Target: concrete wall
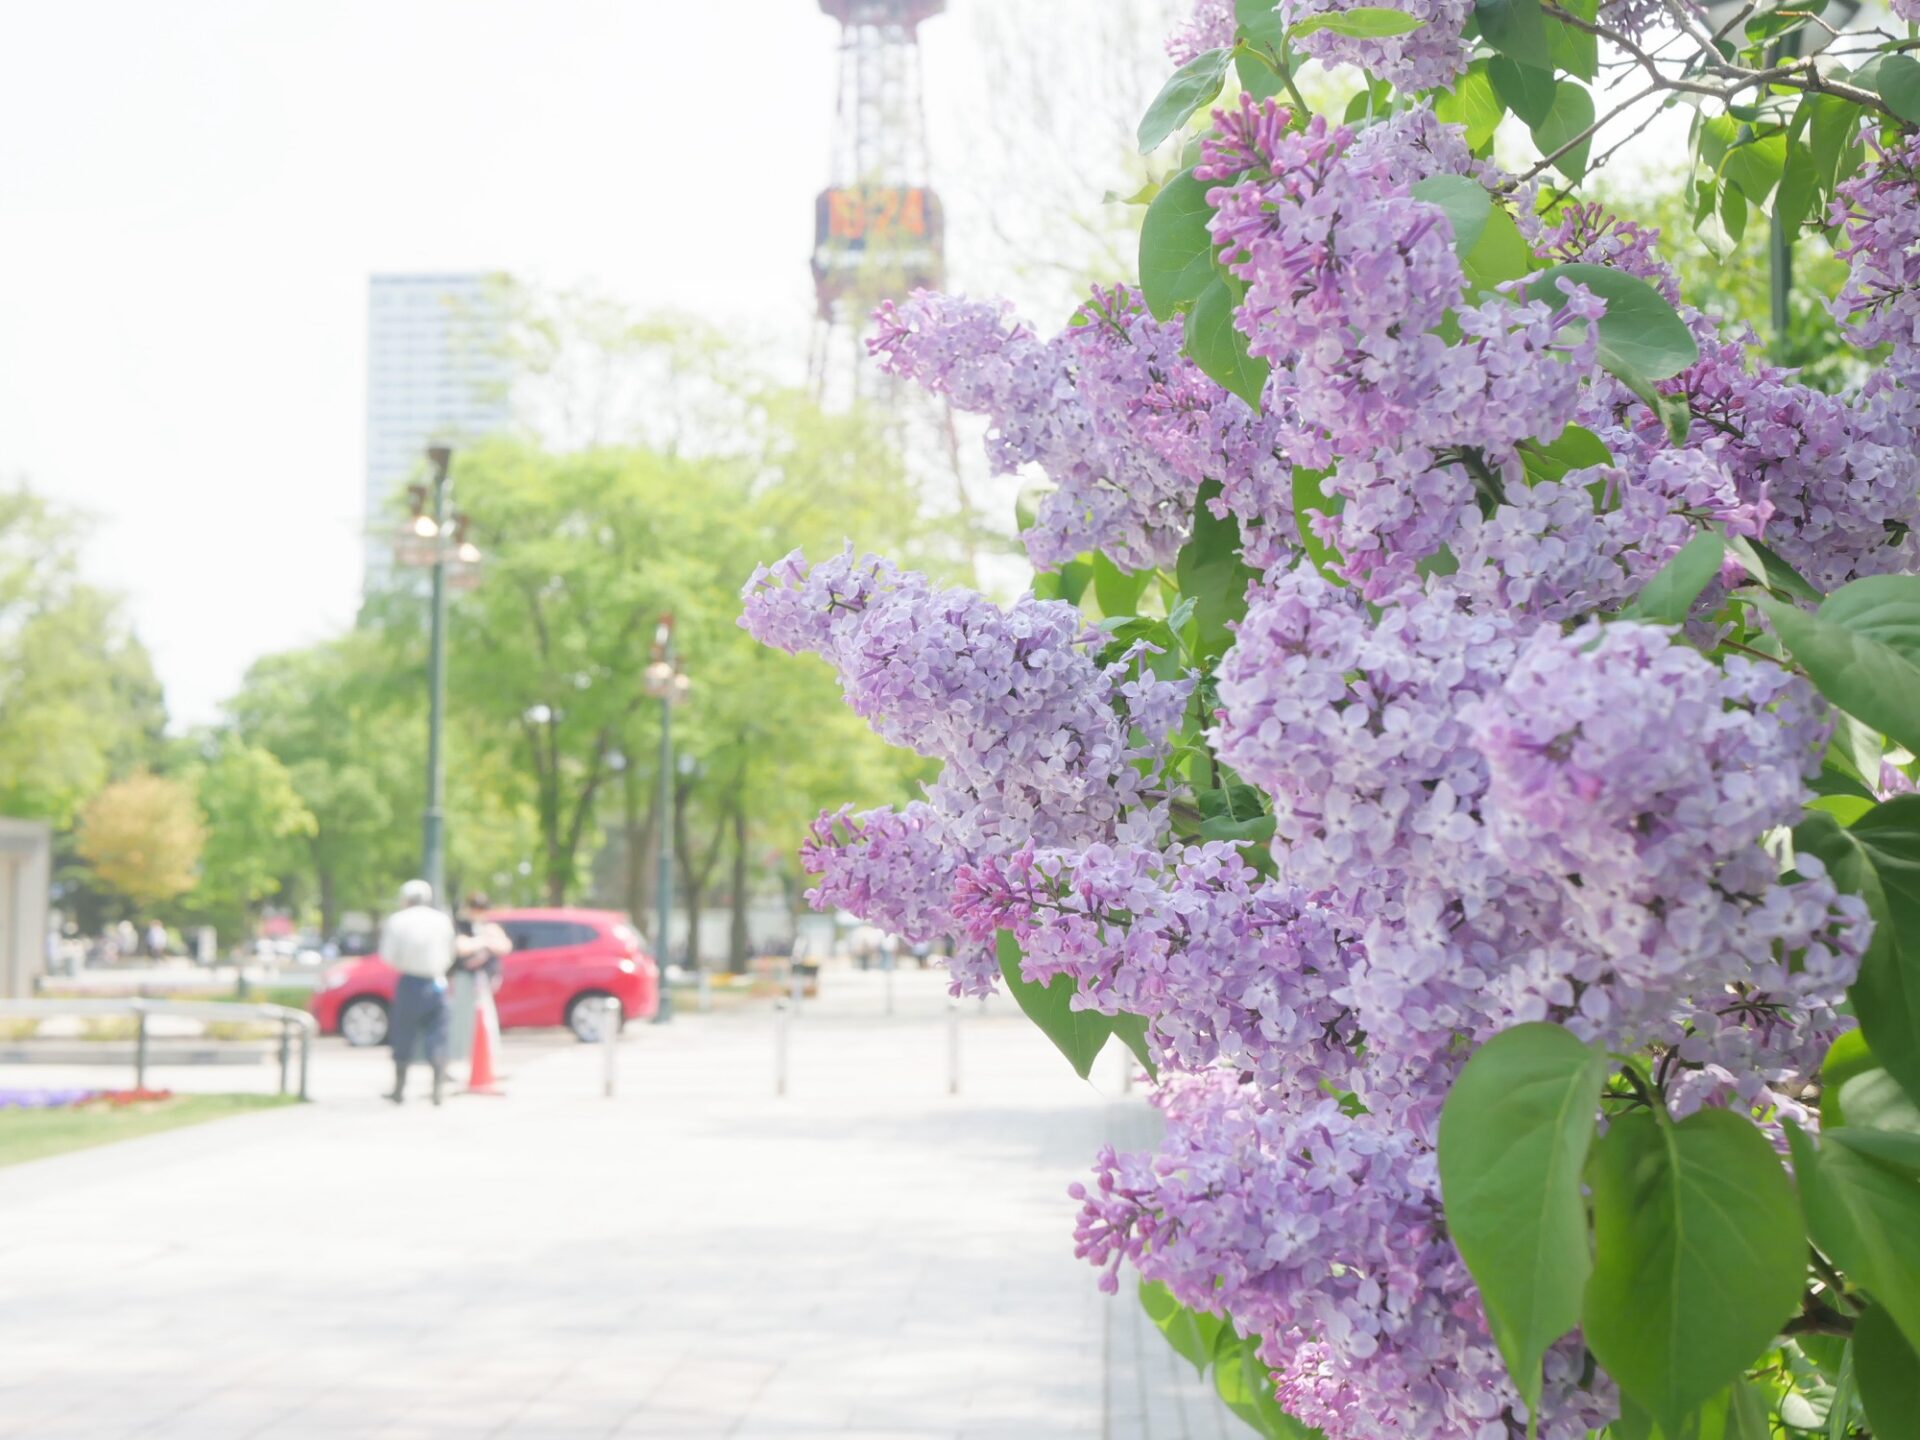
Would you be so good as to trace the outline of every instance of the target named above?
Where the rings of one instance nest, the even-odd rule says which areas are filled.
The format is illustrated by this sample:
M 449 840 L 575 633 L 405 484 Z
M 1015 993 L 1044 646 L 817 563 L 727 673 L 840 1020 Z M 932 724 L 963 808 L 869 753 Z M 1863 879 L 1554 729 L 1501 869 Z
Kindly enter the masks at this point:
M 0 818 L 0 998 L 20 998 L 32 995 L 35 978 L 43 971 L 46 957 L 51 869 L 50 827 L 42 823 Z

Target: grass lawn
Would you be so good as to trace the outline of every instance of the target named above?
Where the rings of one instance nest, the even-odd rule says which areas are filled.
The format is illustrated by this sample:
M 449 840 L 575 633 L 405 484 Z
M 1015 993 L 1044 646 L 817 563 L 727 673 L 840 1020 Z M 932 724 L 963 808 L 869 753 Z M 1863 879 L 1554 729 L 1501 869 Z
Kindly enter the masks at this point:
M 279 1095 L 192 1095 L 119 1107 L 99 1103 L 79 1108 L 0 1111 L 0 1167 L 270 1107 L 299 1102 Z

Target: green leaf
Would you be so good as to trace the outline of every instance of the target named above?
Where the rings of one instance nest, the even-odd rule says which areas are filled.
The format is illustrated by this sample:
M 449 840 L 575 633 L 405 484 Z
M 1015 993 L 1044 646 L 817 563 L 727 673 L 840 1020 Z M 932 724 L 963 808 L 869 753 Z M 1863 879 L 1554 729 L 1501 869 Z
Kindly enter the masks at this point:
M 1164 85 L 1141 120 L 1137 138 L 1141 153 L 1151 152 L 1185 124 L 1194 113 L 1212 101 L 1220 93 L 1232 52 L 1228 47 L 1203 52 L 1177 69 Z
M 1833 817 L 1813 811 L 1794 831 L 1795 848 L 1819 856 L 1837 886 L 1864 899 L 1875 921 L 1875 932 L 1849 995 L 1867 1045 L 1878 1061 L 1912 1097 L 1920 1098 L 1920 795 L 1903 795 L 1879 804 L 1850 826 L 1842 827 Z
M 1842 1106 L 1842 1118 L 1839 1124 L 1850 1130 L 1865 1127 L 1882 1132 L 1920 1135 L 1920 1109 L 1888 1071 L 1877 1066 L 1858 1074 L 1850 1075 L 1841 1080 L 1838 1090 Z
M 1910 750 L 1920 752 L 1920 576 L 1880 575 L 1853 581 L 1827 597 L 1813 614 L 1762 597 L 1755 601 L 1772 620 L 1784 643 L 1824 695 L 1843 710 L 1871 724 Z
M 1699 596 L 1720 573 L 1727 549 L 1722 535 L 1712 531 L 1701 531 L 1650 580 L 1642 592 L 1621 614 L 1620 619 L 1667 625 L 1683 625 Z
M 1702 1110 L 1677 1124 L 1643 1111 L 1617 1117 L 1595 1147 L 1590 1172 L 1596 1242 L 1594 1270 L 1585 1295 L 1584 1326 L 1587 1345 L 1620 1387 L 1671 1434 L 1679 1434 L 1690 1413 L 1740 1376 L 1799 1306 L 1805 1264 L 1803 1230 L 1792 1186 L 1767 1140 L 1749 1120 L 1728 1110 Z
M 1723 179 L 1737 186 L 1749 201 L 1760 207 L 1768 206 L 1785 172 L 1788 144 L 1785 132 L 1776 132 L 1734 146 L 1727 153 L 1720 167 Z
M 1150 1077 L 1157 1079 L 1158 1070 L 1147 1035 L 1149 1022 L 1147 1017 L 1129 1012 L 1121 1012 L 1109 1018 L 1113 1034 L 1127 1047 Z
M 1241 559 L 1239 526 L 1234 516 L 1214 517 L 1209 501 L 1221 492 L 1218 481 L 1207 481 L 1201 486 L 1196 500 L 1192 535 L 1176 559 L 1176 574 L 1181 596 L 1197 600 L 1195 615 L 1197 635 L 1193 648 L 1196 658 L 1207 662 L 1224 653 L 1233 640 L 1228 626 L 1246 614 L 1246 589 L 1259 575 Z
M 1493 203 L 1485 187 L 1468 177 L 1443 173 L 1418 182 L 1411 187 L 1413 198 L 1439 206 L 1445 212 L 1454 233 L 1456 253 L 1463 259 L 1473 251 L 1483 236 L 1493 212 Z
M 1730 115 L 1701 116 L 1698 120 L 1694 138 L 1700 160 L 1707 167 L 1717 171 L 1726 155 L 1738 138 L 1741 127 Z
M 1529 485 L 1561 480 L 1572 471 L 1611 464 L 1613 457 L 1604 443 L 1592 431 L 1571 423 L 1555 440 L 1548 444 L 1532 441 L 1523 442 L 1520 450 Z
M 1530 128 L 1541 123 L 1552 110 L 1557 83 L 1552 73 L 1525 65 L 1504 57 L 1491 60 L 1488 71 L 1494 90 L 1504 104 Z
M 1863 1312 L 1855 1322 L 1852 1344 L 1855 1376 L 1860 1397 L 1875 1440 L 1920 1440 L 1920 1348 L 1912 1344 L 1882 1306 Z
M 1244 842 L 1260 842 L 1270 840 L 1276 832 L 1277 820 L 1272 814 L 1238 819 L 1222 817 L 1203 821 L 1199 828 L 1200 837 L 1205 840 L 1228 840 Z
M 1892 112 L 1901 119 L 1910 123 L 1920 122 L 1920 62 L 1902 52 L 1881 56 L 1877 74 L 1873 80 L 1873 87 Z
M 1026 979 L 1021 972 L 1021 947 L 1010 931 L 1001 930 L 998 936 L 998 956 L 1003 979 L 1022 1010 L 1069 1060 L 1078 1075 L 1087 1078 L 1098 1055 L 1113 1032 L 1112 1019 L 1096 1011 L 1077 1009 L 1071 1003 L 1079 992 L 1071 976 L 1057 975 L 1045 985 Z
M 1839 1035 L 1830 1047 L 1822 1066 L 1820 1075 L 1822 1090 L 1820 1109 L 1822 1129 L 1846 1124 L 1841 1108 L 1842 1089 L 1846 1082 L 1859 1075 L 1877 1071 L 1884 1074 L 1861 1032 L 1856 1028 Z
M 1252 96 L 1257 100 L 1270 98 L 1281 93 L 1285 88 L 1285 81 L 1271 53 L 1266 48 L 1247 48 L 1235 51 L 1235 73 L 1238 90 Z
M 1549 16 L 1544 18 L 1552 67 L 1580 80 L 1591 81 L 1598 75 L 1598 41 L 1593 34 Z M 1598 0 L 1561 0 L 1560 8 L 1591 23 L 1598 18 Z
M 1530 127 L 1533 139 L 1543 158 L 1554 154 L 1591 129 L 1597 115 L 1591 96 L 1584 87 L 1568 79 L 1557 84 L 1549 112 L 1539 124 Z M 1551 162 L 1568 179 L 1577 182 L 1584 177 L 1593 137 L 1588 136 Z
M 1498 1033 L 1474 1054 L 1453 1085 L 1441 1115 L 1438 1158 L 1448 1230 L 1481 1291 L 1492 1331 L 1521 1395 L 1532 1409 L 1539 1404 L 1542 1358 L 1549 1347 L 1578 1323 L 1590 1263 L 1581 1177 L 1596 1121 L 1606 1057 L 1559 1026 L 1534 1022 Z
M 1745 235 L 1748 217 L 1748 203 L 1743 191 L 1731 183 L 1725 183 L 1719 192 L 1718 214 L 1726 239 L 1736 247 Z
M 1151 577 L 1151 571 L 1123 572 L 1105 553 L 1096 553 L 1092 558 L 1093 581 L 1096 598 L 1103 615 L 1126 617 L 1134 615 L 1138 608 L 1141 594 Z
M 1270 367 L 1267 361 L 1249 356 L 1246 337 L 1234 326 L 1233 319 L 1237 298 L 1227 279 L 1216 277 L 1199 295 L 1187 320 L 1184 349 L 1197 365 L 1214 380 L 1258 410 Z
M 1277 10 L 1272 0 L 1236 0 L 1235 13 L 1238 36 L 1255 46 L 1270 46 L 1277 49 L 1284 45 L 1286 29 L 1284 17 Z
M 1257 1340 L 1223 1336 L 1215 1361 L 1215 1385 L 1224 1403 L 1259 1433 L 1271 1440 L 1310 1440 L 1321 1435 L 1285 1413 L 1275 1397 L 1273 1377 L 1256 1354 Z
M 1075 559 L 1054 572 L 1041 572 L 1035 576 L 1032 588 L 1035 599 L 1060 599 L 1077 606 L 1093 578 L 1092 568 L 1089 562 Z
M 1583 263 L 1558 264 L 1542 272 L 1529 286 L 1529 297 L 1555 304 L 1565 303 L 1557 282 L 1563 278 L 1585 286 L 1608 304 L 1606 313 L 1599 322 L 1599 358 L 1609 371 L 1630 384 L 1650 387 L 1654 382 L 1672 377 L 1698 360 L 1698 347 L 1689 330 L 1671 305 L 1647 283 L 1618 271 Z
M 1215 212 L 1205 199 L 1209 187 L 1186 170 L 1167 184 L 1154 198 L 1142 220 L 1138 257 L 1142 296 L 1154 318 L 1165 322 L 1176 310 L 1194 303 L 1209 284 L 1216 282 L 1215 253 L 1208 225 Z
M 1865 1289 L 1888 1311 L 1912 1344 L 1920 1345 L 1920 1183 L 1879 1162 L 1852 1144 L 1853 1127 L 1842 1127 L 1824 1135 L 1817 1149 L 1813 1138 L 1789 1123 L 1788 1136 L 1808 1232 L 1819 1248 L 1845 1272 L 1851 1282 Z
M 1398 9 L 1369 6 L 1356 6 L 1346 10 L 1317 13 L 1306 17 L 1294 24 L 1291 33 L 1297 39 L 1323 30 L 1354 38 L 1382 38 L 1406 34 L 1425 26 L 1426 20 Z
M 1802 0 L 1788 0 L 1788 3 L 1777 5 L 1762 11 L 1746 22 L 1744 29 L 1748 39 L 1757 42 L 1766 42 L 1798 29 L 1807 23 L 1810 16 L 1820 14 L 1825 8 L 1825 0 L 1812 0 L 1811 4 Z
M 1849 100 L 1829 94 L 1808 94 L 1802 102 L 1811 111 L 1808 132 L 1809 148 L 1814 164 L 1819 195 L 1830 196 L 1840 177 L 1842 163 L 1852 146 L 1855 132 L 1863 113 L 1859 106 Z
M 1540 0 L 1476 0 L 1475 13 L 1482 36 L 1493 49 L 1524 65 L 1551 72 L 1554 64 Z
M 1798 597 L 1817 604 L 1824 596 L 1774 552 L 1760 541 L 1729 533 L 1726 537 L 1728 549 L 1758 582 L 1779 594 Z
M 1204 1374 L 1210 1363 L 1226 1322 L 1214 1315 L 1194 1311 L 1180 1304 L 1166 1285 L 1156 1281 L 1143 1281 L 1138 1288 L 1142 1307 L 1176 1352 L 1194 1366 L 1197 1374 Z
M 1533 272 L 1537 261 L 1511 214 L 1502 206 L 1496 206 L 1489 216 L 1479 242 L 1463 260 L 1463 269 L 1469 283 L 1482 290 L 1489 290 Z
M 1435 115 L 1444 122 L 1464 125 L 1468 147 L 1478 153 L 1490 143 L 1505 113 L 1505 108 L 1490 79 L 1487 61 L 1477 61 L 1456 81 L 1453 90 L 1439 92 L 1435 99 Z
M 1817 174 L 1811 151 L 1805 144 L 1795 143 L 1788 151 L 1783 176 L 1776 195 L 1774 213 L 1789 239 L 1797 235 L 1813 208 L 1817 192 Z
M 1344 506 L 1344 497 L 1330 495 L 1323 489 L 1328 473 L 1296 467 L 1293 473 L 1294 513 L 1302 547 L 1321 574 L 1337 585 L 1344 586 L 1346 582 L 1335 570 L 1341 558 L 1336 550 L 1318 537 L 1312 527 L 1312 514 L 1337 515 Z

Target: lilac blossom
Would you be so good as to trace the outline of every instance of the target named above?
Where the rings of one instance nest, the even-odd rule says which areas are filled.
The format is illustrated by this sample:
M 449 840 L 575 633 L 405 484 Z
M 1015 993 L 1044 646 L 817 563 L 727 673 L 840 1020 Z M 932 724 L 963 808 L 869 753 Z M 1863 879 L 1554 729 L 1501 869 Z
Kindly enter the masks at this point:
M 1397 0 L 1391 7 L 1423 23 L 1417 28 L 1400 35 L 1372 38 L 1347 37 L 1327 29 L 1303 35 L 1298 42 L 1302 50 L 1329 65 L 1356 65 L 1409 94 L 1452 84 L 1467 68 L 1472 48 L 1462 37 L 1464 25 L 1473 12 L 1472 0 Z M 1290 25 L 1317 15 L 1338 14 L 1355 7 L 1351 0 L 1285 0 L 1281 7 Z

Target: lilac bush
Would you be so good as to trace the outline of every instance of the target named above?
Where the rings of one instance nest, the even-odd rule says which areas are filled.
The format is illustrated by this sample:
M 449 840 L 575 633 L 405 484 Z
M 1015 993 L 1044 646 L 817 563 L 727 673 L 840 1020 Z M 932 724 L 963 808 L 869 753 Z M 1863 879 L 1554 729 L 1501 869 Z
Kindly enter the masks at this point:
M 922 799 L 894 810 L 823 814 L 802 850 L 815 903 L 953 949 L 956 993 L 1008 989 L 1084 1076 L 1111 1035 L 1152 1072 L 1165 1135 L 1149 1153 L 1103 1153 L 1074 1189 L 1077 1247 L 1112 1291 L 1131 1268 L 1157 1324 L 1263 1434 L 1345 1440 L 1905 1434 L 1907 1385 L 1920 1368 L 1920 1273 L 1896 1236 L 1920 1233 L 1920 945 L 1920 582 L 1916 570 L 1920 64 L 1879 31 L 1844 35 L 1817 61 L 1775 48 L 1812 13 L 1774 10 L 1711 31 L 1690 3 L 1201 1 L 1168 46 L 1179 70 L 1141 128 L 1154 145 L 1234 80 L 1143 217 L 1139 285 L 1102 288 L 1050 339 L 997 304 L 922 292 L 881 307 L 876 362 L 987 420 L 992 463 L 1049 483 L 1024 543 L 1038 574 L 1008 606 L 856 554 L 783 558 L 748 583 L 743 624 L 767 644 L 824 657 L 876 733 L 942 764 Z M 1873 363 L 1859 389 L 1827 394 L 1761 357 L 1759 338 L 1688 304 L 1656 233 L 1576 193 L 1599 143 L 1671 91 L 1691 95 L 1698 220 L 1722 242 L 1754 211 L 1831 237 L 1850 270 L 1834 308 Z M 1337 117 L 1310 112 L 1295 76 L 1303 57 L 1364 71 L 1365 92 Z M 1493 162 L 1490 112 L 1531 133 L 1539 163 L 1513 174 Z M 1609 53 L 1650 84 L 1601 115 L 1587 87 Z

